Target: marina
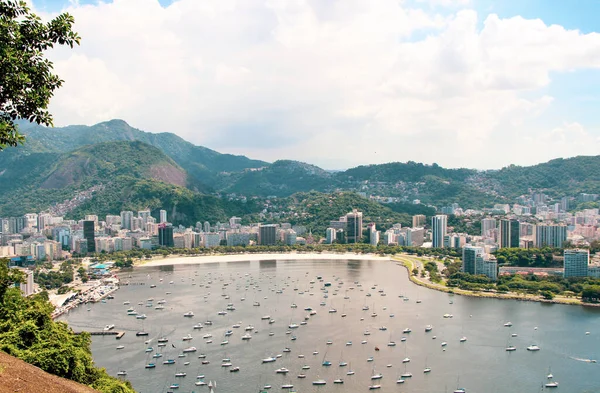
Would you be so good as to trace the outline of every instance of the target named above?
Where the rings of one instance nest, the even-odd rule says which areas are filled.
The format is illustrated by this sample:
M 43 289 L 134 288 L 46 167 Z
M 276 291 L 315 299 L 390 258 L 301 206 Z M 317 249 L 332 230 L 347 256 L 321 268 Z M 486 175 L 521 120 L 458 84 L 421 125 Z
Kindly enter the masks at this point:
M 600 337 L 596 327 L 600 313 L 598 309 L 506 300 L 460 297 L 415 286 L 408 279 L 406 269 L 388 261 L 317 260 L 279 261 L 263 261 L 146 267 L 134 269 L 130 281 L 148 284 L 121 287 L 112 300 L 93 304 L 90 311 L 79 308 L 62 317 L 77 331 L 101 331 L 107 325 L 116 325 L 108 332 L 129 331 L 120 341 L 124 348 L 117 350 L 112 336 L 92 336 L 92 352 L 96 363 L 113 375 L 126 377 L 140 393 L 169 392 L 176 383 L 178 392 L 204 392 L 212 380 L 214 392 L 258 392 L 268 384 L 272 391 L 323 392 L 363 392 L 376 389 L 382 392 L 408 391 L 413 392 L 506 392 L 506 377 L 510 376 L 512 391 L 539 392 L 541 388 L 572 393 L 594 392 L 600 384 L 599 364 L 592 362 L 600 356 Z M 145 308 L 149 298 L 164 299 L 164 309 Z M 129 307 L 144 311 L 148 319 L 138 319 L 126 314 Z M 545 378 L 551 365 L 553 380 Z M 136 332 L 145 332 L 147 336 L 136 336 Z

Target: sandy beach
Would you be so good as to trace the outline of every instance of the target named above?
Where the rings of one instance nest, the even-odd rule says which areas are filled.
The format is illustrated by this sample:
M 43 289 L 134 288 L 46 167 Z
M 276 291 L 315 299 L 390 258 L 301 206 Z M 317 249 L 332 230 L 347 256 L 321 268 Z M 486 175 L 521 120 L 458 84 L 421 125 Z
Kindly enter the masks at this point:
M 156 258 L 152 260 L 136 262 L 136 266 L 158 266 L 187 264 L 220 263 L 271 260 L 373 260 L 390 261 L 390 257 L 371 254 L 339 253 L 270 253 L 254 254 L 249 253 L 245 254 L 208 255 L 204 256 L 172 256 L 164 258 Z

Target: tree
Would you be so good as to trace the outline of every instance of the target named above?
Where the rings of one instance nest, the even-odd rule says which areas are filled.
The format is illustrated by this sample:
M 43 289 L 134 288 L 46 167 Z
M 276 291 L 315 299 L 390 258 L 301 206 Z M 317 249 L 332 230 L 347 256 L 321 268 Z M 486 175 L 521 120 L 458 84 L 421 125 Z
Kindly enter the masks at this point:
M 0 150 L 7 146 L 14 146 L 24 142 L 24 136 L 19 133 L 15 120 L 22 119 L 48 126 L 53 126 L 52 117 L 47 108 L 55 89 L 59 88 L 63 82 L 53 71 L 53 64 L 44 57 L 44 52 L 58 44 L 72 47 L 80 42 L 79 34 L 71 30 L 75 19 L 66 12 L 46 23 L 42 22 L 41 18 L 33 14 L 24 0 L 1 0 L 0 6 Z

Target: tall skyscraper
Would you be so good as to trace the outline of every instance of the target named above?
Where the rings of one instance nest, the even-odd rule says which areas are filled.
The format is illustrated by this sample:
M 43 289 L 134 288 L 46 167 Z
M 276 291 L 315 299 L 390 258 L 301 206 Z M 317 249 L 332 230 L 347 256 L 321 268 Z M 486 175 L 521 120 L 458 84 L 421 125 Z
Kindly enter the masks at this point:
M 210 232 L 210 223 L 207 221 L 205 221 L 203 225 L 203 231 L 207 233 Z
M 160 210 L 159 215 L 160 223 L 166 223 L 167 221 L 167 214 L 166 210 Z
M 170 247 L 174 247 L 173 225 L 169 224 L 162 223 L 164 224 L 159 224 L 158 233 L 159 246 Z
M 363 213 L 355 209 L 351 213 L 346 214 L 347 225 L 346 234 L 348 243 L 359 243 L 362 238 L 362 233 Z
M 85 220 L 87 221 L 83 221 L 83 231 L 84 239 L 86 240 L 87 250 L 88 253 L 93 253 L 96 251 L 95 242 L 95 225 L 94 221 L 89 221 Z
M 121 217 L 121 226 L 123 229 L 127 229 L 131 230 L 132 228 L 133 211 L 123 211 L 120 213 Z
M 276 226 L 272 224 L 267 225 L 260 225 L 259 230 L 259 245 L 276 245 Z
M 499 248 L 518 248 L 520 245 L 520 224 L 518 220 L 510 219 L 501 219 L 500 221 L 499 236 L 500 234 L 499 243 Z
M 442 248 L 444 244 L 444 238 L 446 234 L 447 230 L 447 215 L 437 215 L 432 218 L 432 247 L 437 248 Z
M 413 228 L 417 228 L 424 227 L 426 223 L 426 216 L 421 214 L 417 215 L 413 215 L 412 220 L 412 226 Z
M 547 247 L 562 248 L 563 244 L 567 239 L 567 226 L 560 224 L 538 224 L 535 229 L 535 243 L 536 247 L 540 248 Z
M 336 239 L 336 230 L 333 228 L 327 228 L 326 231 L 326 238 L 325 243 L 328 244 L 332 244 Z
M 586 277 L 588 274 L 589 254 L 589 250 L 583 249 L 566 249 L 564 252 L 564 278 L 573 277 Z
M 462 272 L 469 273 L 475 275 L 476 273 L 476 268 L 478 260 L 483 260 L 483 256 L 484 252 L 483 248 L 479 247 L 469 246 L 465 246 L 463 249 L 463 258 L 461 270 Z

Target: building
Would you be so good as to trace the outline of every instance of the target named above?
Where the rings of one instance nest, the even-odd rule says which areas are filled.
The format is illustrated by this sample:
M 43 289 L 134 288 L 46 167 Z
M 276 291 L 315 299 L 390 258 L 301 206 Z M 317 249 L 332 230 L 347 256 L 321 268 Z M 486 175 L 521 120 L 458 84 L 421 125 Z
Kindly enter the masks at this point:
M 272 224 L 267 225 L 260 225 L 259 230 L 259 245 L 276 245 L 276 225 Z
M 583 249 L 566 249 L 564 252 L 564 278 L 575 277 L 584 277 L 588 276 L 589 254 L 589 250 Z
M 131 230 L 132 228 L 133 211 L 123 211 L 120 213 L 121 219 L 121 226 L 123 229 L 127 229 Z
M 535 231 L 535 243 L 536 247 L 541 248 L 545 247 L 562 248 L 567 239 L 567 226 L 560 224 L 537 224 Z
M 474 275 L 484 275 L 496 282 L 498 273 L 498 266 L 497 261 L 494 257 L 485 255 L 483 247 L 468 246 L 463 247 L 463 261 L 461 269 L 462 272 Z
M 412 226 L 413 228 L 420 227 L 424 227 L 426 223 L 426 216 L 424 215 L 418 214 L 420 215 L 414 215 L 412 218 Z
M 518 248 L 520 245 L 520 224 L 518 220 L 510 219 L 500 219 L 499 236 L 499 244 L 500 248 Z
M 350 213 L 346 214 L 346 234 L 348 243 L 359 243 L 362 239 L 362 233 L 363 213 L 355 209 Z
M 210 227 L 211 229 L 210 223 L 207 221 L 205 221 L 203 225 L 203 231 L 207 233 L 210 232 Z
M 326 236 L 325 243 L 328 244 L 333 244 L 333 243 L 336 239 L 336 229 L 332 228 L 327 228 L 326 231 Z
M 87 253 L 92 253 L 96 252 L 95 241 L 95 222 L 90 220 L 84 220 L 83 223 L 83 236 L 87 243 Z
M 447 215 L 437 215 L 432 218 L 432 248 L 442 248 L 444 244 L 444 238 L 446 234 L 447 230 Z
M 217 247 L 219 246 L 221 241 L 220 236 L 218 233 L 205 233 L 203 236 L 203 246 L 207 248 Z
M 497 223 L 496 219 L 492 218 L 483 218 L 481 222 L 481 236 L 484 237 L 492 237 L 493 233 L 496 229 Z
M 295 245 L 297 242 L 297 234 L 294 230 L 290 229 L 285 234 L 285 244 L 288 245 Z
M 160 224 L 168 222 L 167 221 L 167 211 L 165 210 L 160 210 L 159 213 L 159 218 Z
M 227 245 L 230 246 L 248 246 L 250 242 L 250 234 L 248 233 L 227 233 L 226 237 Z
M 34 292 L 34 284 L 33 271 L 29 270 L 20 270 L 24 273 L 25 277 L 24 281 L 19 285 L 22 292 L 24 296 L 28 296 L 33 294 Z
M 165 223 L 163 224 L 159 224 L 158 233 L 158 242 L 160 246 L 169 247 L 174 247 L 174 243 L 173 226 L 169 223 Z

